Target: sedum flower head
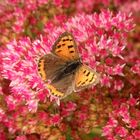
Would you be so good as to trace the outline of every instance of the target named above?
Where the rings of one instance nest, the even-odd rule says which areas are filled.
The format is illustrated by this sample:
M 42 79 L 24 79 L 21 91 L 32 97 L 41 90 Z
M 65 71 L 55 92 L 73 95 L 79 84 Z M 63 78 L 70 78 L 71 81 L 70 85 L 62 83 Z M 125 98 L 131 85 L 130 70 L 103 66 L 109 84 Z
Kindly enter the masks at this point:
M 63 26 L 59 28 L 54 28 L 51 34 L 47 34 L 32 42 L 29 38 L 24 38 L 18 41 L 14 40 L 7 44 L 6 49 L 3 50 L 2 55 L 2 62 L 3 66 L 2 75 L 6 78 L 11 80 L 10 86 L 12 93 L 12 98 L 7 99 L 7 103 L 9 104 L 9 99 L 14 104 L 19 104 L 23 101 L 28 106 L 29 110 L 33 110 L 36 111 L 37 109 L 38 102 L 44 98 L 45 102 L 45 96 L 43 95 L 49 96 L 48 90 L 38 74 L 37 67 L 38 59 L 50 51 L 52 46 L 59 35 L 65 31 L 71 32 L 75 38 L 77 44 L 80 51 L 81 57 L 84 63 L 88 63 L 95 70 L 97 66 L 105 68 L 102 72 L 103 75 L 106 74 L 107 77 L 114 75 L 123 75 L 122 68 L 125 66 L 121 64 L 108 66 L 103 61 L 112 55 L 112 61 L 116 57 L 120 57 L 123 50 L 126 44 L 124 40 L 125 38 L 124 34 L 132 29 L 132 20 L 123 13 L 119 13 L 115 15 L 109 11 L 103 11 L 99 14 L 95 13 L 91 15 L 78 15 L 73 18 L 69 19 L 69 21 L 63 24 Z M 113 69 L 113 73 L 110 73 L 110 71 L 106 71 L 107 67 Z M 104 83 L 106 85 L 111 84 L 109 79 L 108 84 Z M 106 81 L 103 76 L 104 82 Z M 42 99 L 41 94 L 43 97 Z

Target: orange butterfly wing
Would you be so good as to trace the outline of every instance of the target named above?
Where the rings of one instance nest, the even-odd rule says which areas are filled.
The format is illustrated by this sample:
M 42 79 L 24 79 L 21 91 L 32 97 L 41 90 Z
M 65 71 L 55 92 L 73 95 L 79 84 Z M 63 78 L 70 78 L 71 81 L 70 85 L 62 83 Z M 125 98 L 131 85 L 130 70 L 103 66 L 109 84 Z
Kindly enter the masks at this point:
M 61 35 L 55 43 L 52 48 L 52 53 L 53 53 L 61 58 L 66 61 L 73 61 L 81 58 L 79 58 L 78 48 L 77 48 L 75 40 L 73 36 L 71 36 L 73 35 L 67 32 L 65 32 L 62 34 Z
M 78 91 L 84 88 L 88 87 L 92 85 L 96 85 L 99 81 L 99 74 L 95 71 L 86 65 L 84 64 L 82 64 L 77 71 L 75 76 L 74 87 L 75 91 Z

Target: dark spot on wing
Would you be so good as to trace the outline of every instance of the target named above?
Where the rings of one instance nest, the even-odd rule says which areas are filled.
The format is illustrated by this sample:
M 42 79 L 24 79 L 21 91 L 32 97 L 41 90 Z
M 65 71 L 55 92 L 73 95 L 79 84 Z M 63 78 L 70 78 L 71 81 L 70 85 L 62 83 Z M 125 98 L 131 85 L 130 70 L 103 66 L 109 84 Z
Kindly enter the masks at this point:
M 39 59 L 39 63 L 41 63 L 42 59 L 43 58 Z
M 92 82 L 94 76 L 93 75 L 89 82 Z
M 42 64 L 38 63 L 38 67 L 42 66 L 40 65 Z
M 80 80 L 78 83 L 78 86 L 81 82 Z
M 62 44 L 62 46 L 65 46 L 65 44 Z
M 70 51 L 70 53 L 74 53 L 74 51 Z
M 81 85 L 84 85 L 85 83 L 86 82 L 82 82 Z
M 68 48 L 68 49 L 73 48 L 73 45 L 69 45 Z
M 85 69 L 83 73 L 86 73 L 86 71 Z
M 58 53 L 62 51 L 63 50 L 59 50 L 57 51 Z
M 41 77 L 44 76 L 40 73 L 39 73 Z
M 43 68 L 45 72 L 46 67 L 44 66 Z
M 89 72 L 85 75 L 88 76 L 89 76 L 90 72 Z

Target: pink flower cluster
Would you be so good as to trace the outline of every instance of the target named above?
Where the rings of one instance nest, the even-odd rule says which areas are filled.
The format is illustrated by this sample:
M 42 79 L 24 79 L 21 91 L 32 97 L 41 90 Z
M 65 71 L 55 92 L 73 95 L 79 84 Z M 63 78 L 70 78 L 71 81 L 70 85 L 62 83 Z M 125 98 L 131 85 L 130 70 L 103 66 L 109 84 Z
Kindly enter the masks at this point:
M 106 135 L 108 140 L 114 140 L 118 138 L 126 140 L 129 140 L 140 139 L 140 132 L 138 124 L 140 123 L 140 110 L 138 110 L 139 105 L 139 101 L 136 99 L 132 97 L 131 96 L 128 100 L 124 99 L 125 100 L 119 99 L 121 100 L 117 99 L 117 101 L 113 100 L 114 109 L 112 113 L 110 113 L 109 119 L 107 124 L 103 129 L 103 134 L 105 137 Z
M 24 25 L 26 21 L 31 14 L 33 14 L 33 12 L 43 5 L 48 3 L 48 1 L 46 0 L 27 0 L 23 1 L 19 0 L 5 0 L 7 1 L 2 1 L 0 4 L 0 10 L 1 8 L 0 13 L 1 16 L 0 21 L 1 23 L 5 23 L 8 24 L 8 21 L 11 21 L 12 23 L 11 27 L 9 27 L 12 31 L 18 33 L 16 34 L 23 32 L 24 32 Z M 6 33 L 4 33 L 4 30 L 7 30 L 1 28 L 0 34 L 1 33 L 6 35 Z M 32 22 L 33 25 L 33 21 L 29 21 Z M 6 32 L 8 33 L 8 29 Z M 6 17 L 5 15 L 6 13 Z
M 2 64 L 3 66 L 2 75 L 6 78 L 11 80 L 10 86 L 13 94 L 14 98 L 7 98 L 6 102 L 9 105 L 13 104 L 13 106 L 24 101 L 25 101 L 29 108 L 29 110 L 33 110 L 36 111 L 38 102 L 40 101 L 39 96 L 42 100 L 41 94 L 46 95 L 48 94 L 48 92 L 45 85 L 42 81 L 38 74 L 37 67 L 38 59 L 50 51 L 51 47 L 55 41 L 62 32 L 67 31 L 71 32 L 75 38 L 81 54 L 83 61 L 88 63 L 94 70 L 98 66 L 99 72 L 103 73 L 103 77 L 101 80 L 102 85 L 111 86 L 111 80 L 113 75 L 119 75 L 124 76 L 122 71 L 124 66 L 125 65 L 123 61 L 119 64 L 114 62 L 112 64 L 108 65 L 104 62 L 102 63 L 100 62 L 110 58 L 113 62 L 114 58 L 119 57 L 119 59 L 123 59 L 121 53 L 125 47 L 126 43 L 125 42 L 125 33 L 132 29 L 133 27 L 131 18 L 126 16 L 127 15 L 119 13 L 115 16 L 109 11 L 104 11 L 99 14 L 95 14 L 91 15 L 79 15 L 73 18 L 69 19 L 69 21 L 64 24 L 63 27 L 56 29 L 50 31 L 51 34 L 49 34 L 33 42 L 28 38 L 24 38 L 18 42 L 14 40 L 8 44 L 2 53 Z M 113 59 L 108 56 L 112 55 Z M 115 85 L 117 85 L 117 81 L 115 81 Z

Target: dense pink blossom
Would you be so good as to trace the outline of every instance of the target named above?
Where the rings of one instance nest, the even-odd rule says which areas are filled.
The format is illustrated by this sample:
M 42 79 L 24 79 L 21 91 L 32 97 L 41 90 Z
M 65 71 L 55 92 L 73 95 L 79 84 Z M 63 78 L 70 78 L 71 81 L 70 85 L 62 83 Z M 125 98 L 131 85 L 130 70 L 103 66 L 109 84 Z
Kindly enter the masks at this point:
M 72 18 L 67 22 L 65 24 L 61 29 L 56 30 L 51 34 L 33 42 L 31 42 L 29 38 L 24 38 L 17 42 L 13 41 L 7 44 L 7 48 L 2 52 L 3 58 L 3 69 L 2 73 L 4 77 L 11 80 L 10 86 L 12 87 L 12 91 L 14 96 L 18 99 L 18 103 L 25 100 L 30 107 L 28 108 L 33 108 L 31 107 L 32 101 L 34 105 L 34 103 L 38 94 L 46 88 L 45 84 L 38 75 L 37 68 L 37 60 L 43 55 L 51 50 L 51 47 L 60 33 L 64 32 L 66 30 L 72 32 L 78 44 L 85 42 L 85 47 L 87 46 L 87 42 L 89 47 L 86 52 L 89 55 L 85 57 L 82 56 L 85 52 L 83 46 L 79 45 L 79 49 L 83 60 L 87 62 L 93 67 L 91 62 L 95 60 L 94 70 L 96 66 L 100 64 L 100 60 L 96 62 L 96 56 L 103 59 L 109 55 L 108 52 L 104 57 L 102 54 L 102 50 L 110 51 L 111 55 L 115 54 L 114 49 L 125 45 L 125 42 L 122 40 L 116 40 L 120 38 L 113 37 L 116 32 L 111 29 L 111 26 L 116 26 L 119 30 L 123 30 L 120 32 L 120 36 L 122 36 L 129 25 L 131 21 L 126 15 L 120 13 L 114 16 L 110 11 L 104 11 L 99 15 L 95 14 L 91 15 L 79 15 L 74 18 Z M 124 67 L 124 63 L 121 67 L 118 63 L 118 65 L 114 66 L 114 75 L 122 75 L 122 68 Z M 97 53 L 92 57 L 91 57 L 94 52 L 92 48 L 95 41 L 96 41 L 97 48 L 99 53 Z M 119 26 L 119 22 L 124 23 L 125 30 Z M 100 34 L 101 37 L 98 37 L 98 32 L 101 28 L 105 29 Z M 113 22 L 114 18 L 120 19 L 117 24 Z M 98 38 L 92 41 L 91 40 L 92 36 Z M 110 26 L 109 28 L 106 28 L 109 22 Z M 115 44 L 112 42 L 116 41 L 119 43 Z M 113 43 L 114 44 L 112 47 L 108 47 Z M 109 32 L 112 30 L 113 32 L 111 35 Z M 104 35 L 105 30 L 108 34 Z M 88 20 L 87 24 L 83 23 Z M 45 93 L 48 94 L 47 88 Z M 127 21 L 129 24 L 125 24 Z M 107 66 L 104 63 L 103 66 Z M 49 38 L 46 40 L 47 36 Z M 121 52 L 117 55 L 119 56 Z M 123 16 L 123 18 L 120 17 Z M 102 72 L 105 73 L 105 71 Z
M 125 11 L 127 13 L 131 12 L 132 10 L 135 14 L 136 11 L 136 13 L 140 11 L 140 6 L 139 8 L 140 0 L 130 1 L 132 0 L 128 0 L 122 5 L 124 6 L 120 6 L 120 10 Z M 117 3 L 117 0 L 116 1 L 116 5 L 121 5 L 122 4 L 121 1 Z
M 15 139 L 18 140 L 27 140 L 26 136 L 19 136 Z
M 61 119 L 59 115 L 60 114 L 54 114 L 56 115 L 52 116 L 51 121 L 52 124 L 54 125 L 59 124 Z
M 139 134 L 137 132 L 139 132 L 138 125 L 137 125 L 139 121 L 139 119 L 135 116 L 133 115 L 135 108 L 136 110 L 135 106 L 137 106 L 137 102 L 133 102 L 136 104 L 132 106 L 131 107 L 130 100 L 133 100 L 133 98 L 129 98 L 131 99 L 127 102 L 127 105 L 126 102 L 122 103 L 118 106 L 117 106 L 116 110 L 113 110 L 115 111 L 111 113 L 110 119 L 107 124 L 104 128 L 103 130 L 103 134 L 107 136 L 109 140 L 109 138 L 112 134 L 114 139 L 115 138 L 116 138 L 118 134 L 120 137 L 127 138 L 125 137 L 134 138 L 135 136 L 136 140 L 139 136 Z M 117 122 L 116 125 L 112 125 L 110 122 L 110 120 L 113 120 Z M 134 128 L 136 131 L 137 135 L 137 137 L 133 131 Z M 129 136 L 130 134 L 134 136 Z

